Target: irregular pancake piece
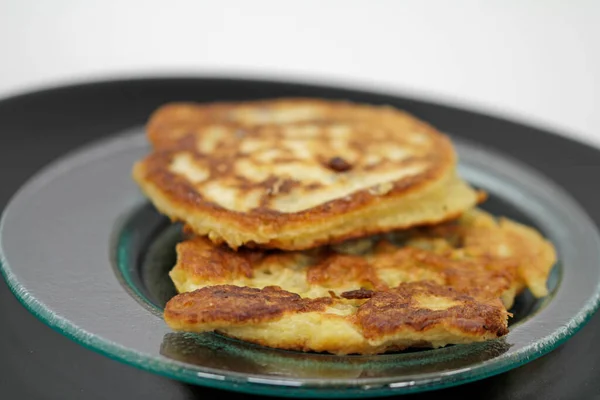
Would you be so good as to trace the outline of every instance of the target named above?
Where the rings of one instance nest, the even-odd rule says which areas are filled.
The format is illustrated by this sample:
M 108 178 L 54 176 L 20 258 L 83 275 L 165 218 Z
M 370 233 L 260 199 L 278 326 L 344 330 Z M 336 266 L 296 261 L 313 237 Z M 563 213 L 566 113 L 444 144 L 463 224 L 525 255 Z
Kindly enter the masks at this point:
M 499 260 L 516 266 L 518 274 L 523 282 L 537 298 L 548 295 L 547 280 L 550 272 L 557 260 L 556 248 L 536 230 L 523 224 L 502 217 L 497 219 L 482 210 L 474 209 L 466 213 L 459 219 L 453 222 L 423 229 L 415 229 L 408 232 L 399 234 L 401 240 L 411 237 L 406 241 L 406 245 L 423 248 L 454 259 L 479 261 L 484 260 Z
M 179 292 L 189 292 L 203 287 L 227 284 L 256 288 L 262 288 L 275 285 L 306 298 L 331 296 L 340 297 L 342 293 L 364 289 L 372 291 L 385 291 L 407 282 L 429 281 L 448 286 L 465 293 L 476 293 L 501 299 L 508 309 L 512 306 L 515 296 L 528 286 L 534 295 L 539 297 L 547 295 L 546 280 L 556 258 L 553 246 L 535 230 L 505 219 L 495 220 L 491 215 L 479 210 L 471 210 L 456 221 L 436 226 L 365 238 L 303 251 L 291 252 L 242 248 L 236 252 L 224 245 L 217 245 L 202 237 L 195 237 L 177 244 L 177 263 L 171 271 L 170 276 Z
M 478 202 L 478 193 L 457 175 L 456 154 L 448 138 L 424 122 L 393 108 L 311 100 L 280 101 L 208 106 L 174 105 L 160 109 L 148 124 L 148 135 L 158 149 L 134 166 L 133 177 L 159 211 L 173 219 L 183 221 L 198 235 L 207 236 L 216 243 L 225 242 L 232 248 L 243 246 L 299 250 L 390 230 L 437 223 L 457 217 Z
M 330 297 L 306 299 L 277 287 L 270 286 L 260 289 L 226 285 L 213 286 L 178 295 L 167 303 L 164 314 L 165 321 L 173 330 L 195 332 L 216 331 L 235 338 L 271 347 L 291 350 L 325 352 L 336 354 L 374 354 L 411 347 L 440 347 L 450 344 L 468 343 L 488 340 L 502 336 L 508 332 L 507 323 L 508 313 L 498 299 L 470 296 L 461 292 L 430 282 L 417 282 L 400 285 L 389 291 L 372 293 L 369 298 L 358 300 L 334 299 Z

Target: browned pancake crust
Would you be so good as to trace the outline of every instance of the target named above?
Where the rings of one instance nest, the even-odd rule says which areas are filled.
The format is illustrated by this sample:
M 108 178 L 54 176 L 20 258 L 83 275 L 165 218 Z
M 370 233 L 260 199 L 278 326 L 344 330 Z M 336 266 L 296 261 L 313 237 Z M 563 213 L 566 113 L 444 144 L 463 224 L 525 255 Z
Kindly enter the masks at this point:
M 252 227 L 257 225 L 257 219 L 261 219 L 264 224 L 272 224 L 280 228 L 289 223 L 305 223 L 327 217 L 346 214 L 373 203 L 380 201 L 382 196 L 367 189 L 356 192 L 344 199 L 336 199 L 304 211 L 289 213 L 284 213 L 265 207 L 260 207 L 244 212 L 228 210 L 206 199 L 199 193 L 194 185 L 186 179 L 170 171 L 169 167 L 176 156 L 186 150 L 179 149 L 155 152 L 151 154 L 140 163 L 136 164 L 136 179 L 147 181 L 164 192 L 169 199 L 180 206 L 195 211 L 200 210 L 207 211 L 219 218 L 235 218 L 241 225 Z M 452 156 L 443 157 L 446 149 L 435 149 L 436 156 L 426 162 L 431 166 L 426 173 L 415 176 L 410 176 L 394 183 L 390 190 L 386 192 L 386 196 L 403 195 L 418 191 L 427 184 L 440 178 L 452 164 Z M 275 186 L 280 184 L 273 178 L 255 184 L 247 183 L 245 190 L 260 189 L 264 191 L 259 203 L 268 203 Z M 424 221 L 423 224 L 434 223 L 439 221 Z M 189 150 L 193 158 L 200 157 Z M 459 214 L 447 217 L 447 219 L 456 218 Z M 214 176 L 223 176 L 214 172 Z M 279 193 L 283 193 L 280 186 Z
M 327 305 L 332 303 L 331 298 L 305 299 L 297 294 L 285 291 L 277 287 L 266 287 L 262 290 L 254 288 L 242 287 L 230 285 L 221 285 L 208 287 L 192 292 L 180 294 L 169 301 L 164 312 L 166 320 L 175 320 L 183 324 L 198 324 L 220 322 L 235 324 L 256 323 L 276 319 L 287 313 L 297 313 L 323 311 Z
M 186 266 L 190 273 L 202 280 L 209 280 L 216 279 L 221 282 L 228 282 L 240 276 L 252 277 L 252 261 L 263 258 L 263 254 L 242 249 L 236 252 L 223 245 L 216 246 L 205 238 L 201 237 L 197 237 L 177 245 L 179 263 Z
M 353 284 L 362 287 L 368 287 L 380 289 L 386 289 L 385 283 L 380 280 L 371 264 L 362 257 L 353 255 L 337 254 L 333 253 L 317 263 L 307 268 L 306 275 L 306 280 L 309 284 L 329 287 L 344 286 L 348 284 Z
M 434 277 L 439 284 L 447 285 L 464 292 L 470 292 L 474 289 L 492 296 L 499 297 L 512 288 L 518 287 L 516 294 L 524 287 L 524 280 L 518 273 L 518 260 L 483 257 L 476 259 L 452 259 L 447 256 L 411 247 L 398 247 L 383 239 L 379 241 L 370 255 L 357 255 L 341 254 L 328 247 L 313 250 L 308 257 L 302 255 L 277 251 L 266 251 L 247 249 L 235 251 L 224 245 L 216 245 L 204 238 L 197 237 L 177 245 L 178 262 L 171 275 L 184 274 L 187 278 L 201 285 L 225 284 L 243 279 L 246 283 L 251 284 L 257 270 L 262 269 L 268 263 L 276 265 L 280 258 L 282 265 L 287 265 L 297 268 L 298 262 L 305 265 L 302 279 L 312 286 L 329 288 L 337 295 L 341 295 L 338 289 L 349 287 L 386 290 L 391 286 L 377 275 L 384 269 L 402 272 L 404 280 L 412 282 Z M 282 270 L 273 270 L 274 280 L 281 273 L 286 273 Z M 294 262 L 294 257 L 305 257 L 301 260 Z
M 466 213 L 459 219 L 450 223 L 424 228 L 416 228 L 406 232 L 394 234 L 404 238 L 409 238 L 407 245 L 416 246 L 443 256 L 468 261 L 487 262 L 496 270 L 511 269 L 515 268 L 518 275 L 536 297 L 545 297 L 548 293 L 546 282 L 549 274 L 557 259 L 557 253 L 553 244 L 534 228 L 503 217 L 496 218 L 485 212 L 475 209 Z
M 553 246 L 534 229 L 503 218 L 495 218 L 481 210 L 470 210 L 457 220 L 441 225 L 396 232 L 308 250 L 291 252 L 242 248 L 235 251 L 223 245 L 216 245 L 205 238 L 192 237 L 177 245 L 178 262 L 170 274 L 181 294 L 170 301 L 165 310 L 165 321 L 174 330 L 201 332 L 213 331 L 266 346 L 305 351 L 324 351 L 336 354 L 374 354 L 411 347 L 435 347 L 493 339 L 508 333 L 508 311 L 516 295 L 527 286 L 536 297 L 547 295 L 546 280 L 556 257 Z
M 382 195 L 368 189 L 358 191 L 347 197 L 333 200 L 306 210 L 297 212 L 280 212 L 267 206 L 273 197 L 274 191 L 281 194 L 293 188 L 296 183 L 291 179 L 281 181 L 274 177 L 254 183 L 235 176 L 230 169 L 232 160 L 239 161 L 251 156 L 235 151 L 221 158 L 210 159 L 195 150 L 195 140 L 189 137 L 177 144 L 172 144 L 168 150 L 160 150 L 149 155 L 141 162 L 136 164 L 135 171 L 136 180 L 147 182 L 161 191 L 173 203 L 192 212 L 204 211 L 219 219 L 231 219 L 238 225 L 250 229 L 260 226 L 270 225 L 275 229 L 285 229 L 287 225 L 315 223 L 324 218 L 342 216 L 381 201 Z M 208 182 L 211 178 L 223 179 L 229 175 L 234 179 L 238 179 L 240 187 L 245 191 L 260 189 L 263 193 L 259 201 L 262 206 L 243 212 L 226 209 L 204 197 L 192 182 L 170 170 L 173 160 L 184 151 L 195 160 L 202 160 L 209 168 Z M 419 191 L 432 182 L 441 178 L 455 163 L 455 155 L 450 142 L 447 137 L 424 125 L 422 132 L 430 137 L 432 141 L 431 150 L 417 160 L 428 165 L 427 169 L 424 173 L 404 178 L 394 182 L 384 197 L 403 196 Z M 399 168 L 411 166 L 417 159 L 412 158 L 402 162 Z M 238 140 L 232 137 L 232 142 L 223 146 L 232 148 Z M 360 232 L 346 236 L 359 236 L 368 232 Z M 458 217 L 460 213 L 445 217 L 449 219 Z M 356 143 L 357 149 L 364 147 L 364 143 Z M 435 223 L 440 221 L 423 221 L 423 224 Z M 365 134 L 364 141 L 369 141 L 369 137 Z M 221 168 L 224 164 L 229 167 Z
M 350 314 L 345 316 L 335 316 L 356 327 L 366 339 L 374 339 L 403 332 L 422 332 L 442 326 L 473 336 L 491 334 L 497 337 L 507 334 L 507 313 L 499 300 L 483 297 L 474 297 L 431 282 L 415 282 L 402 284 L 393 290 L 385 292 L 375 292 Z M 239 325 L 257 325 L 262 323 L 276 321 L 294 314 L 309 313 L 327 313 L 326 307 L 337 304 L 343 304 L 347 300 L 327 298 L 304 299 L 296 294 L 285 291 L 277 287 L 267 287 L 263 289 L 255 289 L 230 285 L 220 285 L 200 289 L 193 292 L 180 294 L 169 301 L 165 307 L 164 318 L 169 325 L 177 329 L 194 331 L 209 323 L 213 330 Z M 455 305 L 446 309 L 431 310 L 418 303 L 419 296 L 438 298 Z
M 455 290 L 450 287 L 443 286 L 430 282 L 403 283 L 396 288 L 383 292 L 375 292 L 372 297 L 359 308 L 356 315 L 365 337 L 374 338 L 409 328 L 415 331 L 424 331 L 442 324 L 454 326 L 461 331 L 472 334 L 481 334 L 492 331 L 496 336 L 502 336 L 508 333 L 506 322 L 506 313 L 501 303 L 496 299 L 489 299 L 476 298 Z M 442 298 L 460 304 L 441 310 L 433 310 L 420 307 L 416 298 L 423 296 Z
M 176 104 L 164 106 L 153 114 L 147 126 L 148 136 L 156 150 L 134 166 L 133 177 L 159 210 L 175 220 L 182 220 L 199 235 L 207 235 L 215 242 L 226 241 L 230 247 L 244 246 L 299 250 L 357 237 L 418 225 L 434 224 L 457 217 L 477 202 L 477 194 L 456 175 L 456 153 L 449 138 L 428 124 L 402 111 L 387 107 L 311 99 L 283 99 L 256 102 L 200 105 Z M 448 199 L 442 198 L 447 189 L 456 194 Z M 379 176 L 382 183 L 370 183 Z
M 301 293 L 326 293 L 330 291 L 336 296 L 351 290 L 365 289 L 381 291 L 392 288 L 401 282 L 431 280 L 466 293 L 476 290 L 503 299 L 509 308 L 515 296 L 527 286 L 537 298 L 547 295 L 546 280 L 556 260 L 555 247 L 532 228 L 502 218 L 496 219 L 481 210 L 471 210 L 458 220 L 441 225 L 398 232 L 302 251 L 291 252 L 242 248 L 236 252 L 224 245 L 217 245 L 202 237 L 193 237 L 185 240 L 177 245 L 177 263 L 170 273 L 173 280 L 180 291 L 188 291 L 205 286 L 233 283 L 242 286 L 262 287 L 269 282 L 276 282 L 285 289 Z
M 259 126 L 268 127 L 275 127 L 283 125 L 308 123 L 313 124 L 339 122 L 386 128 L 397 129 L 399 120 L 404 124 L 409 124 L 415 121 L 410 115 L 389 106 L 373 106 L 342 100 L 325 100 L 313 98 L 280 98 L 264 100 L 239 102 L 188 103 L 184 102 L 166 104 L 157 109 L 149 118 L 146 129 L 148 139 L 156 149 L 162 149 L 179 146 L 182 140 L 190 136 L 201 134 L 203 128 L 209 125 L 218 124 L 244 130 Z M 244 132 L 240 131 L 237 138 L 241 138 Z M 381 110 L 389 110 L 389 113 L 382 113 Z

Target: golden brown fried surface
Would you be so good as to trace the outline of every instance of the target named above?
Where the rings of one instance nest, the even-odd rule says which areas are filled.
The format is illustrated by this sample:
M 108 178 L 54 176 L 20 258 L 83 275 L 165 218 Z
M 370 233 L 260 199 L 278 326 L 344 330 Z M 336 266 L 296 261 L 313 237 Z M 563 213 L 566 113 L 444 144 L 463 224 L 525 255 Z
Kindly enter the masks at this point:
M 465 343 L 492 339 L 506 334 L 508 314 L 498 299 L 476 298 L 431 282 L 405 283 L 389 291 L 373 293 L 371 297 L 359 302 L 327 297 L 312 299 L 306 299 L 277 287 L 255 289 L 229 285 L 212 286 L 176 296 L 168 302 L 165 311 L 165 320 L 173 329 L 196 332 L 215 331 L 262 345 L 292 350 L 326 352 L 337 354 L 374 354 L 392 350 L 400 350 L 410 347 L 438 347 L 453 343 Z
M 509 311 L 516 295 L 527 287 L 537 298 L 547 295 L 546 280 L 556 259 L 554 247 L 532 228 L 472 208 L 484 198 L 457 175 L 457 157 L 449 139 L 428 124 L 391 107 L 312 99 L 279 99 L 239 103 L 169 104 L 154 112 L 147 125 L 147 134 L 154 151 L 133 167 L 133 178 L 159 211 L 185 225 L 189 238 L 177 246 L 177 264 L 169 274 L 180 293 L 168 302 L 163 316 L 174 330 L 201 332 L 212 331 L 275 348 L 343 354 L 374 354 L 411 347 L 433 347 L 488 340 L 507 334 Z
M 178 262 L 170 274 L 180 294 L 167 305 L 164 318 L 173 329 L 196 331 L 216 330 L 235 337 L 269 346 L 290 349 L 370 354 L 413 346 L 435 347 L 490 339 L 507 333 L 507 308 L 511 307 L 516 295 L 527 286 L 538 298 L 547 294 L 546 281 L 556 257 L 554 247 L 533 229 L 503 218 L 497 219 L 482 210 L 471 210 L 455 221 L 435 226 L 391 233 L 303 251 L 290 252 L 241 248 L 238 252 L 196 236 L 177 245 Z
M 428 280 L 466 292 L 474 289 L 502 299 L 509 309 L 514 298 L 525 286 L 536 296 L 541 297 L 547 295 L 546 280 L 556 258 L 554 247 L 533 229 L 503 218 L 496 219 L 482 210 L 471 210 L 456 221 L 436 226 L 370 237 L 304 251 L 291 252 L 242 248 L 235 251 L 223 245 L 216 245 L 203 237 L 194 237 L 177 245 L 177 264 L 169 274 L 180 293 L 211 285 L 230 284 L 259 288 L 274 285 L 306 297 L 325 297 L 331 292 L 338 296 L 345 292 L 361 289 L 386 290 L 404 282 Z
M 431 127 L 408 114 L 389 106 L 374 106 L 345 101 L 337 101 L 309 98 L 281 98 L 257 101 L 209 103 L 204 104 L 194 103 L 170 103 L 159 108 L 151 116 L 147 125 L 147 136 L 152 145 L 157 149 L 176 147 L 187 137 L 192 136 L 201 137 L 206 135 L 206 127 L 212 125 L 236 128 L 236 139 L 244 139 L 247 129 L 259 127 L 275 128 L 289 125 L 315 128 L 304 128 L 304 136 L 317 133 L 318 126 L 332 126 L 336 127 L 351 126 L 366 128 L 374 135 L 374 139 L 384 131 L 409 131 L 415 128 L 419 128 L 411 138 L 414 143 L 426 144 Z M 210 138 L 206 145 L 212 145 L 214 139 Z
M 279 318 L 287 313 L 319 312 L 324 311 L 326 306 L 332 303 L 331 298 L 305 299 L 297 294 L 285 291 L 275 287 L 267 287 L 261 290 L 255 288 L 241 287 L 227 285 L 206 287 L 200 290 L 200 294 L 184 293 L 172 301 L 165 315 L 170 319 L 185 318 L 185 324 L 207 324 L 223 322 L 234 324 L 251 322 L 255 323 Z
M 454 246 L 456 252 L 450 257 L 454 259 L 461 258 L 467 260 L 495 260 L 499 262 L 516 266 L 517 272 L 519 277 L 536 297 L 545 297 L 548 293 L 546 282 L 549 274 L 557 259 L 556 248 L 536 230 L 530 227 L 503 217 L 497 218 L 483 211 L 475 209 L 466 213 L 455 223 L 443 224 L 425 229 L 415 229 L 409 233 L 408 245 L 432 250 L 439 254 L 450 254 Z
M 154 114 L 148 124 L 148 136 L 157 150 L 134 166 L 133 176 L 141 188 L 159 210 L 173 219 L 183 221 L 197 234 L 236 248 L 242 245 L 289 250 L 299 250 L 399 228 L 438 223 L 456 217 L 476 204 L 479 195 L 456 174 L 456 153 L 448 138 L 415 117 L 390 107 L 379 107 L 340 102 L 303 99 L 289 99 L 257 102 L 209 105 L 174 104 L 163 107 Z
M 366 302 L 358 308 L 356 316 L 366 338 L 377 338 L 396 333 L 404 329 L 410 329 L 423 332 L 444 325 L 448 329 L 454 329 L 464 335 L 489 335 L 501 336 L 508 333 L 507 322 L 507 313 L 498 299 L 482 297 L 473 297 L 457 291 L 452 288 L 425 281 L 420 282 L 404 283 L 388 291 L 377 292 Z

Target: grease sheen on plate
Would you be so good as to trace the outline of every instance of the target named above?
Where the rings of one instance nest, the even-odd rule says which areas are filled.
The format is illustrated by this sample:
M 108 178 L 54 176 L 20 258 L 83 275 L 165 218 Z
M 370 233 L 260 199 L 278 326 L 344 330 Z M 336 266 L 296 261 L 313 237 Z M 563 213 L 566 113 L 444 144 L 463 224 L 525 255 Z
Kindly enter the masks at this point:
M 513 325 L 504 340 L 412 353 L 336 358 L 332 356 L 272 350 L 212 335 L 173 334 L 164 324 L 157 308 L 162 305 L 156 278 L 148 275 L 141 266 L 148 262 L 139 259 L 141 254 L 169 236 L 162 218 L 152 213 L 140 223 L 139 214 L 148 211 L 146 202 L 130 179 L 130 167 L 149 150 L 141 132 L 137 130 L 82 150 L 57 162 L 29 182 L 12 200 L 3 217 L 1 235 L 3 273 L 15 293 L 30 310 L 47 323 L 88 347 L 135 366 L 188 382 L 247 392 L 293 396 L 338 397 L 376 396 L 444 387 L 478 379 L 516 367 L 549 351 L 568 338 L 589 318 L 597 306 L 599 274 L 598 234 L 586 216 L 568 195 L 542 177 L 513 161 L 471 144 L 455 141 L 461 160 L 460 170 L 465 179 L 490 193 L 493 210 L 538 227 L 557 247 L 560 261 L 550 278 L 551 295 L 539 305 L 522 298 L 530 315 Z

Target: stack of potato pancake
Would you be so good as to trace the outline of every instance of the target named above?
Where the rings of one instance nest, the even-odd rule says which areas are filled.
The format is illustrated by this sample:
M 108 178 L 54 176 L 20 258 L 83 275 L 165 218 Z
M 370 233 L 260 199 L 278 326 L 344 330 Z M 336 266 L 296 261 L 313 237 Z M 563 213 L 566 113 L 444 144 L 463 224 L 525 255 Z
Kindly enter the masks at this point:
M 224 335 L 275 348 L 343 354 L 375 354 L 415 347 L 435 347 L 494 339 L 508 333 L 509 311 L 517 294 L 527 289 L 536 297 L 547 296 L 546 280 L 556 260 L 555 248 L 535 229 L 499 216 L 493 216 L 477 208 L 486 196 L 461 179 L 457 171 L 457 155 L 450 139 L 425 122 L 397 108 L 318 99 L 292 98 L 205 104 L 169 103 L 154 112 L 147 125 L 147 136 L 154 150 L 133 167 L 134 179 L 159 212 L 183 224 L 186 239 L 177 245 L 177 263 L 169 274 L 179 293 L 166 304 L 164 321 L 174 330 L 193 332 L 216 331 Z

